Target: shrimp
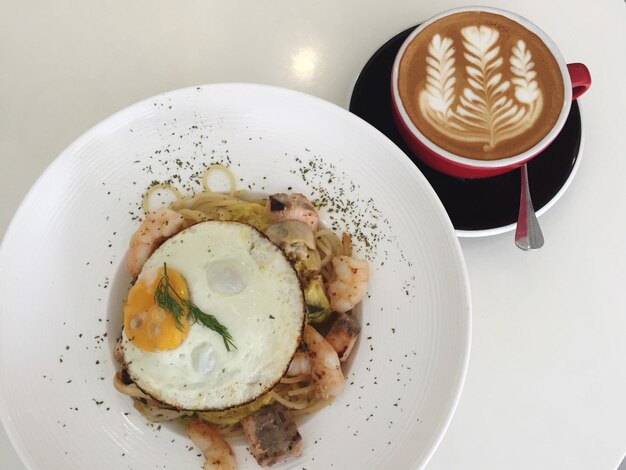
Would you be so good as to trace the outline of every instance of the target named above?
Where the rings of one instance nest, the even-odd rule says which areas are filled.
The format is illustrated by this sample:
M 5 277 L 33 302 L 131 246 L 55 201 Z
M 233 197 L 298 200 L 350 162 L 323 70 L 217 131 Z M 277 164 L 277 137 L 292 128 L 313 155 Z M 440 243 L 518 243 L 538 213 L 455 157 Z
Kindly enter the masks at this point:
M 328 399 L 336 396 L 342 391 L 345 384 L 345 380 L 337 353 L 321 334 L 310 325 L 306 325 L 304 331 L 304 340 L 308 348 L 308 354 L 311 361 L 312 374 L 318 394 L 324 399 Z
M 351 315 L 342 312 L 338 317 L 325 337 L 327 341 L 333 348 L 336 351 L 341 362 L 346 361 L 352 350 L 356 341 L 356 339 L 361 330 L 360 326 Z
M 311 374 L 311 361 L 308 354 L 305 352 L 297 351 L 294 356 L 285 375 L 288 377 L 293 377 Z
M 168 238 L 186 228 L 186 224 L 183 216 L 172 210 L 168 209 L 159 209 L 147 215 L 147 216 L 133 235 L 130 241 L 130 246 L 127 257 L 127 267 L 130 273 L 133 278 L 137 277 L 146 261 L 159 245 Z
M 315 234 L 319 220 L 319 216 L 316 209 L 310 201 L 303 194 L 297 193 L 289 195 L 283 193 L 279 193 L 270 196 L 266 209 L 266 213 L 271 220 L 278 222 L 288 220 L 298 220 L 307 224 Z
M 235 470 L 237 467 L 235 458 L 231 447 L 217 431 L 207 424 L 199 420 L 194 420 L 189 423 L 187 433 L 195 445 L 200 448 L 206 459 L 203 470 Z
M 367 289 L 369 276 L 369 267 L 367 261 L 363 260 L 359 260 L 348 256 L 334 256 L 331 261 L 333 267 L 334 273 L 327 286 L 331 309 L 339 313 L 345 313 L 353 308 L 365 297 Z

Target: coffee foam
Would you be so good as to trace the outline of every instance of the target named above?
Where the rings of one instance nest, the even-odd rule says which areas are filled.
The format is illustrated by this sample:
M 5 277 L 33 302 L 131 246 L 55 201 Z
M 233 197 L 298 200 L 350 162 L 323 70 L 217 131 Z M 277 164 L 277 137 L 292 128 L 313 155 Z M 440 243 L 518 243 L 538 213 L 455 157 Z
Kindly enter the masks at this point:
M 475 159 L 494 160 L 519 154 L 533 147 L 547 135 L 557 121 L 563 105 L 563 81 L 559 67 L 551 52 L 539 37 L 516 22 L 501 15 L 472 11 L 453 14 L 435 21 L 418 34 L 408 46 L 400 62 L 398 85 L 399 94 L 407 113 L 419 131 L 439 147 L 457 155 Z

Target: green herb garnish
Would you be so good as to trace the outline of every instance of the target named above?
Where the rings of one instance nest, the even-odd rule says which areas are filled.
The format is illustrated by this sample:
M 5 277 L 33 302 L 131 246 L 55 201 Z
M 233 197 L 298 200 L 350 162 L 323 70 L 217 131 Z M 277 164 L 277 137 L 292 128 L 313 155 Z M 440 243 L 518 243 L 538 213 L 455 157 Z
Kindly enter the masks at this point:
M 212 315 L 204 313 L 201 309 L 187 299 L 182 298 L 172 287 L 169 280 L 166 263 L 163 263 L 163 275 L 157 285 L 154 296 L 155 304 L 160 307 L 168 311 L 172 314 L 177 329 L 182 330 L 182 326 L 181 319 L 186 315 L 189 321 L 199 323 L 221 335 L 228 352 L 231 347 L 237 349 L 234 343 L 231 335 L 227 328 L 223 325 Z

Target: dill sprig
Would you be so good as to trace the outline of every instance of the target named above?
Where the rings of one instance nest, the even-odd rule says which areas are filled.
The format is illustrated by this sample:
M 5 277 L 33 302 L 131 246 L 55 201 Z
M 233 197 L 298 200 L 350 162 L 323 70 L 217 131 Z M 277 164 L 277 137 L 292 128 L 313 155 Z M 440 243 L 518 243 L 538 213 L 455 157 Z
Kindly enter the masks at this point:
M 172 315 L 177 329 L 182 330 L 183 326 L 181 320 L 186 313 L 184 307 L 185 301 L 171 286 L 167 272 L 166 263 L 164 263 L 164 272 L 155 290 L 154 299 L 156 305 L 170 312 Z
M 237 350 L 231 335 L 227 328 L 219 322 L 215 316 L 205 313 L 198 307 L 187 299 L 182 298 L 171 285 L 167 271 L 166 263 L 163 264 L 163 275 L 157 285 L 154 296 L 155 304 L 160 307 L 168 311 L 172 314 L 177 329 L 182 330 L 183 328 L 181 320 L 185 314 L 189 320 L 203 325 L 219 334 L 222 338 L 227 351 L 232 347 Z

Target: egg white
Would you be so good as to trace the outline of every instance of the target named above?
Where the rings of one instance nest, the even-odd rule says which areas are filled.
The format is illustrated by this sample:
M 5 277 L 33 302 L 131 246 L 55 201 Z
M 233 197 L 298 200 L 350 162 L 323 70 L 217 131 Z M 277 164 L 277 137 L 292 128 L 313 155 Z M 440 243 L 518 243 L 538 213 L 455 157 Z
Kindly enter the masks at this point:
M 134 347 L 124 332 L 122 336 L 122 350 L 129 375 L 141 389 L 155 398 L 180 409 L 193 410 L 212 410 L 225 409 L 252 401 L 270 389 L 283 376 L 300 341 L 305 315 L 305 308 L 301 286 L 295 271 L 281 250 L 253 227 L 237 222 L 208 221 L 192 226 L 168 240 L 156 250 L 145 264 L 141 275 L 164 264 L 180 272 L 187 282 L 190 300 L 202 310 L 215 316 L 230 332 L 237 349 L 227 351 L 220 335 L 198 323 L 191 324 L 188 334 L 179 347 L 169 351 L 146 352 Z

